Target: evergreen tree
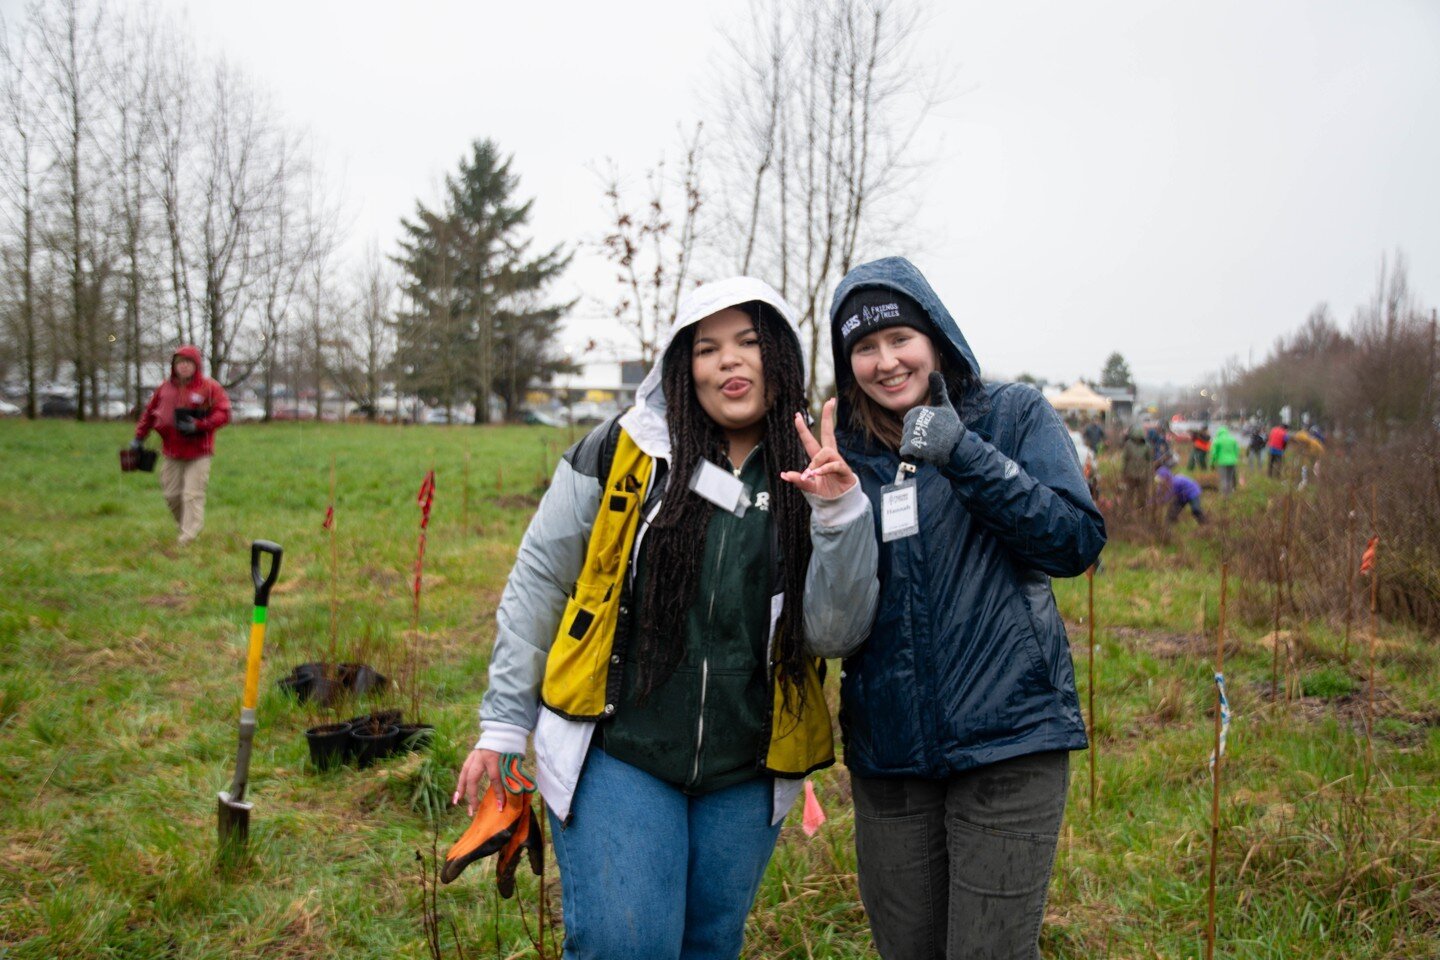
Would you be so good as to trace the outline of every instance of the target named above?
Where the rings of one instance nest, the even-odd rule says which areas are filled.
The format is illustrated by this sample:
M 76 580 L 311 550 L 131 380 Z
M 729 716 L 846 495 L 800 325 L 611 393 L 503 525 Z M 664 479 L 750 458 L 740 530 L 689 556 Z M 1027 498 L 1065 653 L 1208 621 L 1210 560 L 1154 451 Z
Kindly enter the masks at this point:
M 1128 364 L 1119 352 L 1113 352 L 1107 359 L 1102 370 L 1100 381 L 1102 387 L 1121 387 L 1133 389 L 1133 378 Z
M 544 304 L 544 290 L 568 265 L 571 257 L 558 247 L 531 257 L 531 240 L 520 235 L 529 220 L 533 199 L 518 203 L 514 198 L 519 180 L 492 140 L 476 141 L 457 174 L 446 178 L 443 211 L 433 211 L 418 203 L 415 217 L 402 221 L 401 255 L 395 259 L 402 269 L 406 303 L 398 318 L 398 363 L 407 387 L 450 409 L 461 398 L 473 395 L 477 422 L 488 422 L 490 396 L 500 396 L 507 420 L 515 418 L 529 382 L 565 369 L 566 361 L 552 348 L 561 318 L 574 303 Z

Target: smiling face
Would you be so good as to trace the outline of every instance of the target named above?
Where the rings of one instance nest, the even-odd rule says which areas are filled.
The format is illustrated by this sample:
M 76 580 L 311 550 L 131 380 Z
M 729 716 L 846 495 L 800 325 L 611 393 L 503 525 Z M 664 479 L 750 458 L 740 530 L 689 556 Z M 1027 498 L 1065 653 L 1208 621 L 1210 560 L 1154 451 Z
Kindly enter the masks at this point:
M 696 325 L 691 352 L 691 372 L 697 399 L 705 413 L 729 435 L 762 430 L 767 409 L 759 333 L 753 318 L 743 310 L 733 307 L 722 310 L 703 319 Z
M 939 359 L 932 341 L 927 335 L 910 326 L 893 326 L 876 331 L 857 341 L 850 355 L 851 369 L 860 390 L 877 404 L 898 415 L 902 415 L 914 406 L 927 402 L 929 393 L 928 380 L 930 373 L 939 369 Z

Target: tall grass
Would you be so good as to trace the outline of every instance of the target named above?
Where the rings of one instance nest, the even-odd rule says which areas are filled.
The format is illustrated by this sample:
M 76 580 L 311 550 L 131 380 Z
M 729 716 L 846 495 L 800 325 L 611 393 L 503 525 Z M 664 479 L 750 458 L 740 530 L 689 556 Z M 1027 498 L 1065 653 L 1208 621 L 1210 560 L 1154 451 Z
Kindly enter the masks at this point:
M 230 427 L 220 435 L 205 532 L 195 548 L 180 551 L 153 477 L 117 473 L 114 452 L 128 437 L 124 426 L 0 422 L 0 956 L 11 957 L 428 957 L 415 856 L 460 834 L 465 816 L 447 805 L 454 768 L 472 744 L 500 589 L 565 432 L 536 428 L 408 428 L 298 424 Z M 1221 817 L 1218 956 L 1433 958 L 1440 950 L 1440 687 L 1433 638 L 1413 625 L 1382 620 L 1376 650 L 1375 769 L 1364 776 L 1362 681 L 1341 656 L 1342 623 L 1298 604 L 1286 621 L 1296 638 L 1298 689 L 1291 703 L 1269 697 L 1270 625 L 1264 616 L 1232 622 L 1226 658 L 1234 714 Z M 1225 538 L 1213 492 L 1214 529 L 1122 530 L 1097 577 L 1096 736 L 1100 741 L 1098 806 L 1090 808 L 1086 764 L 1077 762 L 1043 942 L 1046 957 L 1187 957 L 1201 954 L 1208 850 L 1211 671 L 1219 555 L 1258 535 L 1265 502 L 1282 490 L 1255 477 L 1226 508 Z M 273 682 L 293 664 L 321 658 L 329 639 L 330 555 L 322 527 L 332 453 L 337 461 L 338 649 L 394 674 L 408 628 L 418 483 L 433 461 L 438 488 L 427 553 L 418 686 L 438 743 L 429 753 L 358 770 L 310 771 L 302 731 L 317 715 L 278 693 Z M 747 930 L 746 957 L 873 957 L 856 883 L 848 778 L 840 766 L 816 778 L 830 821 L 814 839 L 787 822 Z M 216 869 L 215 794 L 231 776 L 249 604 L 248 543 L 259 536 L 283 543 L 287 560 L 271 605 L 250 799 L 255 803 L 248 857 L 232 871 Z M 496 899 L 488 863 L 436 892 L 435 908 L 471 956 L 530 956 L 539 882 L 521 870 L 518 902 Z M 1075 637 L 1084 637 L 1085 581 L 1056 581 L 1057 598 Z M 460 522 L 465 454 L 472 458 L 468 525 Z M 553 860 L 546 878 L 548 916 L 559 916 Z M 1263 570 L 1239 575 L 1268 597 Z

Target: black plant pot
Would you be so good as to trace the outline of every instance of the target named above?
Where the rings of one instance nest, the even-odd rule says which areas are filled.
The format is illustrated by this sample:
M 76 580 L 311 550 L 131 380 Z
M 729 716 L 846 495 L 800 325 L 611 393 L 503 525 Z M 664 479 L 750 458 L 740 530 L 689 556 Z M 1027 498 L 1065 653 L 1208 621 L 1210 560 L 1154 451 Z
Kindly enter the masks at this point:
M 348 722 L 358 730 L 373 724 L 381 727 L 401 724 L 403 718 L 401 709 L 386 709 L 350 718 Z
M 361 728 L 350 728 L 350 738 L 354 746 L 357 766 L 362 769 L 368 768 L 376 761 L 392 755 L 395 750 L 399 729 L 394 723 L 382 727 L 372 724 Z
M 434 732 L 434 726 L 426 723 L 399 724 L 396 748 L 396 752 L 418 752 L 428 749 L 433 738 Z
M 338 674 L 345 688 L 358 698 L 370 692 L 383 690 L 389 681 L 367 664 L 355 663 L 341 663 L 339 667 Z
M 349 756 L 351 736 L 351 725 L 347 723 L 333 723 L 321 725 L 307 729 L 305 733 L 309 747 L 312 764 L 319 770 L 328 770 L 343 764 Z

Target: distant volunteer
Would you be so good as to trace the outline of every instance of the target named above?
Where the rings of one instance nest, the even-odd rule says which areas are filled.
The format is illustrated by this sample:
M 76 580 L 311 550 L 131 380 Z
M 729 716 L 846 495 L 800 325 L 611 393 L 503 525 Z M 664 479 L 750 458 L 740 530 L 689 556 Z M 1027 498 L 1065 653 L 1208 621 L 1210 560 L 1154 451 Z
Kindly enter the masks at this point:
M 806 378 L 801 341 L 789 307 L 772 288 L 756 279 L 735 278 L 702 286 L 682 300 L 676 321 L 628 412 L 598 427 L 565 454 L 521 544 L 501 601 L 477 746 L 464 763 L 456 790 L 474 813 L 483 787 L 533 739 L 538 786 L 547 806 L 562 881 L 566 958 L 733 960 L 742 950 L 745 921 L 785 816 L 809 773 L 834 763 L 830 716 L 822 687 L 823 659 L 851 652 L 870 624 L 878 590 L 870 503 L 835 448 L 831 402 L 816 440 L 802 416 Z
M 1176 522 L 1183 511 L 1188 508 L 1198 524 L 1203 524 L 1207 521 L 1201 503 L 1202 495 L 1201 488 L 1197 482 L 1186 476 L 1174 473 L 1167 467 L 1161 467 L 1156 470 L 1156 481 L 1159 487 L 1159 501 L 1167 506 L 1167 522 L 1172 523 Z
M 230 422 L 230 401 L 222 385 L 203 374 L 201 353 L 195 346 L 185 345 L 178 348 L 171 357 L 170 376 L 155 390 L 138 422 L 130 448 L 139 450 L 151 430 L 158 432 L 162 440 L 161 486 L 165 500 L 177 524 L 179 544 L 183 546 L 196 540 L 204 525 L 205 505 L 216 431 Z
M 1227 496 L 1234 492 L 1237 486 L 1238 465 L 1240 456 L 1239 444 L 1236 438 L 1224 424 L 1216 428 L 1211 448 L 1212 462 L 1218 473 L 1221 494 Z
M 1026 384 L 982 381 L 979 365 L 955 321 L 921 273 L 904 258 L 888 258 L 858 266 L 843 279 L 833 299 L 831 337 L 839 397 L 839 450 L 856 474 L 878 520 L 880 600 L 874 624 L 862 646 L 844 663 L 841 717 L 854 798 L 860 893 L 883 960 L 1035 957 L 1066 795 L 1070 752 L 1087 746 L 1065 631 L 1049 578 L 1076 576 L 1096 561 L 1105 542 L 1105 524 L 1091 498 L 1067 430 L 1042 394 Z

